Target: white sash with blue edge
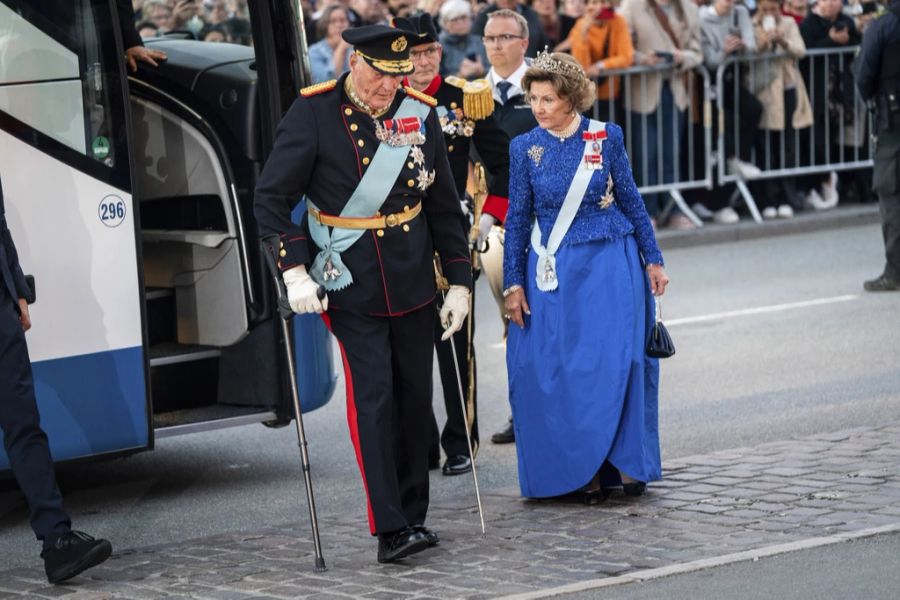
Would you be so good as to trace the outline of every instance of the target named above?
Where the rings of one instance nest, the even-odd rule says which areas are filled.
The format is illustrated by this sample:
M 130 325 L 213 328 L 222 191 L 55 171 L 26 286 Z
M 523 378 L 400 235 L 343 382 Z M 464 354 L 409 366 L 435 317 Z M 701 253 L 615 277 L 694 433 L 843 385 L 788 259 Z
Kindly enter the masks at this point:
M 368 168 L 339 216 L 344 217 L 370 217 L 380 210 L 391 191 L 407 159 L 411 146 L 393 146 L 381 142 Z M 366 230 L 335 227 L 329 233 L 329 227 L 319 223 L 311 213 L 308 218 L 311 236 L 320 250 L 313 262 L 310 272 L 311 277 L 328 291 L 337 291 L 345 288 L 353 283 L 352 274 L 341 259 L 341 253 L 354 244 Z M 429 106 L 408 97 L 403 100 L 394 117 L 395 120 L 411 117 L 419 117 L 424 135 L 424 124 L 430 110 Z M 311 207 L 318 209 L 310 200 Z
M 574 220 L 595 170 L 585 168 L 579 164 L 559 213 L 548 237 L 548 242 L 545 248 L 541 243 L 541 231 L 536 217 L 532 228 L 531 244 L 538 256 L 536 272 L 536 284 L 538 289 L 545 292 L 557 289 L 559 284 L 556 272 L 555 254 Z M 605 124 L 591 119 L 587 131 L 594 133 L 605 130 Z M 590 153 L 593 140 L 586 140 L 583 156 Z

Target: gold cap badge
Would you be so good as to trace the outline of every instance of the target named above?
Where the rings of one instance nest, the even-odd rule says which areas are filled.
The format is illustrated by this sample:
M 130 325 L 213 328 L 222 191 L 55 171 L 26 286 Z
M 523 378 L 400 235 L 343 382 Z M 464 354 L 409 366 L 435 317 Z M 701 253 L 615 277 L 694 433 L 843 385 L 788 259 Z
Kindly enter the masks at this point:
M 404 37 L 398 37 L 391 45 L 391 47 L 394 52 L 401 52 L 406 49 L 407 45 L 407 39 Z

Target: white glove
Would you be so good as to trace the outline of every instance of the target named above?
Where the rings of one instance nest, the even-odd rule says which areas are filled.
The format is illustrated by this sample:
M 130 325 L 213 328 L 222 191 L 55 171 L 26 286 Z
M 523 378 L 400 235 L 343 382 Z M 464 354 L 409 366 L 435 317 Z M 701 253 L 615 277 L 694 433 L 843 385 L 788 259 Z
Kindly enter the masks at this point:
M 464 321 L 469 311 L 469 299 L 470 291 L 466 286 L 451 285 L 439 314 L 441 323 L 445 331 L 440 338 L 444 342 L 461 329 Z
M 282 276 L 287 289 L 288 300 L 292 310 L 297 314 L 320 313 L 327 310 L 328 304 L 327 295 L 320 300 L 317 296 L 319 285 L 308 274 L 305 265 L 300 265 L 283 272 Z
M 460 202 L 461 211 L 463 215 L 468 216 L 469 214 L 469 207 L 466 201 L 462 200 Z
M 479 225 L 478 223 L 479 231 L 478 236 L 477 236 L 475 249 L 480 250 L 484 248 L 491 230 L 497 221 L 491 214 L 483 213 L 480 218 Z

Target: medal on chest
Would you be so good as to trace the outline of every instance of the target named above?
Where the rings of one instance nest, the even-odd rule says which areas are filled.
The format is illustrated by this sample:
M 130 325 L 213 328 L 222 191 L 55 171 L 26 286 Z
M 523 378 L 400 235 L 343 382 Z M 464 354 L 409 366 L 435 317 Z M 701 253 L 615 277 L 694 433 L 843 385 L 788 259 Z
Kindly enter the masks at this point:
M 455 136 L 470 137 L 474 134 L 474 128 L 475 124 L 473 120 L 466 118 L 462 109 L 450 109 L 442 116 L 438 118 L 443 132 L 447 135 Z
M 591 142 L 587 146 L 584 156 L 584 167 L 589 170 L 598 170 L 602 169 L 603 163 L 603 159 L 602 148 L 603 142 L 607 137 L 606 130 L 593 132 L 587 131 L 583 132 L 582 137 L 585 142 Z
M 381 121 L 375 119 L 375 134 L 378 140 L 393 147 L 415 145 L 419 145 L 425 142 L 425 137 L 423 123 L 418 117 L 407 117 L 399 119 L 388 119 Z

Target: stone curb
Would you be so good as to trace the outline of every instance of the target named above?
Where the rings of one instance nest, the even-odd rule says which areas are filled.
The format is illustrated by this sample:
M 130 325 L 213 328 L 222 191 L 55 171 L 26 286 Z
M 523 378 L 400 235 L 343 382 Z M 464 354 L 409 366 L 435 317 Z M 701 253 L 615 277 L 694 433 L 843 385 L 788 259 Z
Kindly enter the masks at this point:
M 689 248 L 705 245 L 734 242 L 836 229 L 870 225 L 880 222 L 880 213 L 877 205 L 858 205 L 847 207 L 841 207 L 830 211 L 801 213 L 792 219 L 780 219 L 759 224 L 746 219 L 736 225 L 720 225 L 708 224 L 695 230 L 683 231 L 661 230 L 657 235 L 658 241 L 662 250 Z

